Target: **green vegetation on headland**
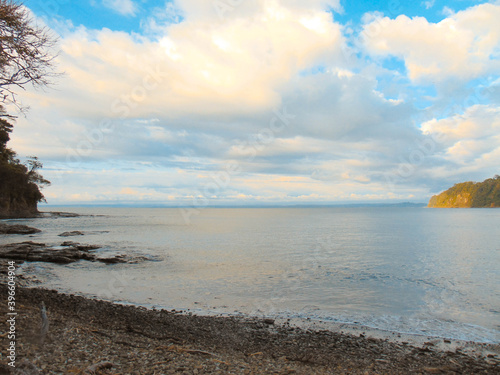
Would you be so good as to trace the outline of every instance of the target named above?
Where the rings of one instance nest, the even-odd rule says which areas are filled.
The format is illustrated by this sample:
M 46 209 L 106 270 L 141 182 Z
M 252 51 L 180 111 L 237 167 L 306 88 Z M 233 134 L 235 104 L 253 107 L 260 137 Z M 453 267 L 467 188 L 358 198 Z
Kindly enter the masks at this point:
M 38 27 L 31 17 L 26 7 L 9 0 L 0 0 L 0 218 L 19 217 L 30 217 L 36 215 L 38 202 L 43 201 L 44 197 L 40 190 L 41 186 L 49 184 L 37 171 L 43 166 L 36 157 L 32 157 L 24 164 L 17 159 L 14 151 L 7 146 L 13 128 L 12 121 L 17 117 L 6 112 L 6 106 L 11 106 L 22 112 L 25 110 L 17 100 L 16 89 L 25 89 L 27 85 L 38 86 L 44 86 L 49 83 L 48 78 L 51 74 L 53 55 L 49 52 L 54 45 L 55 41 L 46 29 Z
M 37 215 L 37 203 L 45 199 L 38 186 L 49 184 L 37 171 L 42 165 L 35 156 L 31 158 L 27 161 L 27 166 L 21 163 L 16 157 L 15 152 L 6 147 L 12 127 L 6 120 L 0 118 L 0 218 L 5 217 L 27 217 Z
M 439 208 L 475 208 L 500 207 L 500 176 L 497 175 L 494 177 L 478 183 L 472 182 L 467 182 L 455 184 L 453 187 L 438 195 L 433 196 L 429 202 L 428 207 Z

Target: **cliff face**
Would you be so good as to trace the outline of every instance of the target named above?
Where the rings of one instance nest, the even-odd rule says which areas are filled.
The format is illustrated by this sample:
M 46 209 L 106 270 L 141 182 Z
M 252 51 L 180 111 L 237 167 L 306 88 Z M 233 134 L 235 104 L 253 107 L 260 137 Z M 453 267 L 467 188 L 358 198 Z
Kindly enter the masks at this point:
M 500 207 L 500 176 L 495 176 L 495 178 L 489 179 L 479 183 L 469 182 L 460 183 L 455 185 L 451 188 L 440 194 L 432 197 L 429 202 L 428 207 L 455 208 L 469 208 L 474 207 L 478 208 L 493 207 Z
M 28 202 L 25 200 L 15 200 L 13 201 L 5 199 L 0 199 L 0 219 L 11 218 L 23 218 L 36 217 L 39 212 L 37 208 L 37 202 Z
M 18 218 L 35 217 L 38 213 L 37 204 L 44 198 L 38 187 L 35 183 L 29 181 L 30 176 L 25 166 L 21 165 L 13 165 L 0 162 L 0 218 Z

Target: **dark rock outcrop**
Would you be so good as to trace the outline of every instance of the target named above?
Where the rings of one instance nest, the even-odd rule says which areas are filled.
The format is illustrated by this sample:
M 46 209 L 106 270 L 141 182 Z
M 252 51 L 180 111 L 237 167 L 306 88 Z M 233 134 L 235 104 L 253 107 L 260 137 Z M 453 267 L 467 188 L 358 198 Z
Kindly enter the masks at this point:
M 71 218 L 78 217 L 82 216 L 82 215 L 74 213 L 62 212 L 56 212 L 53 211 L 49 212 L 40 212 L 38 216 L 38 217 L 51 218 Z
M 21 218 L 33 218 L 38 216 L 39 214 L 37 207 L 37 202 L 17 202 L 13 203 L 6 199 L 0 196 L 0 219 Z
M 16 234 L 23 235 L 39 233 L 41 232 L 41 230 L 27 226 L 23 225 L 8 225 L 4 223 L 0 223 L 0 234 Z
M 84 234 L 83 232 L 79 231 L 72 231 L 70 232 L 65 232 L 61 234 L 59 234 L 60 237 L 64 237 L 79 236 L 83 236 Z
M 122 263 L 126 263 L 130 261 L 123 255 L 118 255 L 111 257 L 100 257 L 96 254 L 90 252 L 100 248 L 99 246 L 89 245 L 84 245 L 72 242 L 65 242 L 58 247 L 50 247 L 42 243 L 30 242 L 17 243 L 0 246 L 0 258 L 16 260 L 22 262 L 26 261 L 35 262 L 46 262 L 62 264 L 69 264 L 81 260 L 85 260 L 95 262 L 102 262 L 107 264 Z

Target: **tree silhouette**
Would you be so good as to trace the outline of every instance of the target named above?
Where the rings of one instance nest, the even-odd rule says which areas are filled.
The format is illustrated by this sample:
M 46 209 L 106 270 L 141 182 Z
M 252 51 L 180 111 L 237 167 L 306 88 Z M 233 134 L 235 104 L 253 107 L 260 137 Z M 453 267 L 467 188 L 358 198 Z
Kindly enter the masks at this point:
M 39 27 L 29 14 L 26 8 L 22 5 L 9 0 L 0 0 L 0 102 L 4 104 L 13 104 L 22 109 L 18 102 L 16 90 L 20 89 L 24 90 L 27 85 L 44 86 L 50 83 L 50 78 L 55 75 L 53 71 L 53 62 L 56 55 L 53 51 L 56 41 L 46 28 Z M 11 117 L 3 110 L 0 116 Z
M 22 5 L 9 0 L 0 0 L 0 217 L 29 216 L 37 213 L 37 203 L 44 201 L 44 197 L 40 190 L 41 187 L 51 183 L 40 175 L 39 171 L 43 166 L 37 157 L 29 157 L 25 165 L 18 160 L 14 151 L 7 147 L 13 129 L 12 120 L 16 117 L 6 111 L 6 106 L 12 105 L 21 111 L 25 110 L 17 99 L 18 89 L 25 90 L 28 85 L 36 87 L 45 86 L 50 83 L 50 78 L 54 76 L 53 69 L 53 62 L 55 55 L 53 51 L 56 41 L 46 28 L 39 27 L 29 14 L 27 9 Z

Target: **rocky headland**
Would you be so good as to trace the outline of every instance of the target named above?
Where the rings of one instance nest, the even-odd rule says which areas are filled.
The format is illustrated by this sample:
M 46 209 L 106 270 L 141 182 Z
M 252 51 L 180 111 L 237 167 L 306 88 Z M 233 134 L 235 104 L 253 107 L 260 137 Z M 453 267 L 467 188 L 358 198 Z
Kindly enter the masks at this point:
M 467 182 L 455 184 L 454 186 L 438 195 L 433 196 L 429 202 L 428 207 L 437 208 L 489 208 L 500 207 L 500 176 L 495 176 L 494 178 L 488 179 L 482 182 Z

